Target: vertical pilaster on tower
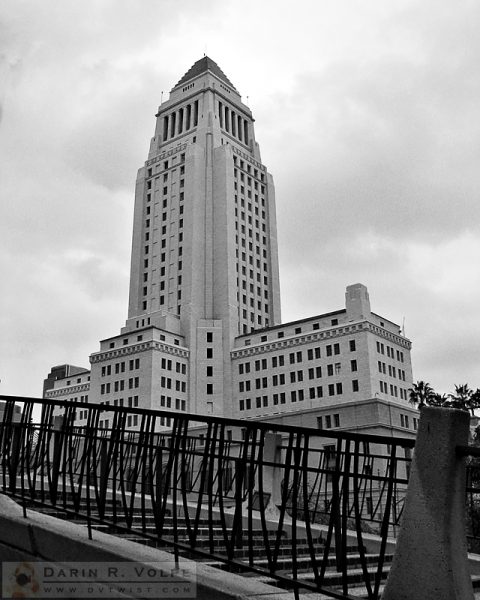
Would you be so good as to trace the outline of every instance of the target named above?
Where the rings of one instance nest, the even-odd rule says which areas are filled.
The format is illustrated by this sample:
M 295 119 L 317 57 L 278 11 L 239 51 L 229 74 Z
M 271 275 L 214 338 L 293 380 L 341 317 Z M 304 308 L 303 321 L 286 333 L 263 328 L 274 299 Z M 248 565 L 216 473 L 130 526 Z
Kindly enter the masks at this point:
M 351 321 L 370 318 L 371 313 L 370 302 L 367 287 L 360 283 L 351 285 L 346 287 L 346 304 L 347 320 Z

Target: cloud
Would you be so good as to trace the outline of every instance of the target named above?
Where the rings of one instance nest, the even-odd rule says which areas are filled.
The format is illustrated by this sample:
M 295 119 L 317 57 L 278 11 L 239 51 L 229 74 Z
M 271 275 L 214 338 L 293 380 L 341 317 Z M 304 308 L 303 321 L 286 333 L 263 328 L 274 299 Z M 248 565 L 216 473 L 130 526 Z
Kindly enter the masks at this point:
M 98 339 L 117 333 L 126 315 L 135 175 L 147 155 L 157 105 L 195 60 L 207 51 L 248 100 L 256 119 L 255 128 L 262 155 L 276 182 L 283 314 L 289 320 L 343 307 L 345 285 L 359 281 L 369 286 L 374 311 L 405 325 L 414 343 L 414 373 L 447 390 L 462 379 L 480 386 L 480 368 L 475 362 L 479 325 L 474 302 L 480 291 L 478 271 L 480 121 L 478 117 L 480 40 L 476 30 L 480 15 L 480 5 L 473 1 L 436 3 L 399 0 L 369 3 L 304 0 L 294 7 L 287 0 L 235 3 L 229 0 L 204 1 L 145 0 L 141 5 L 123 0 L 41 2 L 5 0 L 0 7 L 0 81 L 4 82 L 0 95 L 0 156 L 1 162 L 0 245 L 2 342 L 0 366 L 4 392 L 38 394 L 51 364 L 69 362 L 88 366 L 88 355 L 98 347 Z

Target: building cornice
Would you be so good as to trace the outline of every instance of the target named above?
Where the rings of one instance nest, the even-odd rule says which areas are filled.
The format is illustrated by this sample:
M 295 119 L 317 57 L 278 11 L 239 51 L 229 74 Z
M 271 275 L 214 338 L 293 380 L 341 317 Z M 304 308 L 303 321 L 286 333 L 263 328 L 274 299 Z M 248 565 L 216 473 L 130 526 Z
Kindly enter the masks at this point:
M 209 91 L 220 97 L 249 119 L 254 122 L 253 116 L 249 108 L 244 106 L 240 99 L 240 104 L 235 101 L 224 93 L 220 91 L 215 87 L 208 85 L 202 88 L 198 88 L 193 92 L 177 100 L 172 101 L 171 98 L 159 106 L 157 113 L 155 115 L 157 118 L 164 113 L 168 113 L 170 110 L 174 109 L 180 105 L 187 103 L 197 96 Z
M 405 348 L 405 349 L 410 350 L 412 345 L 410 340 L 402 336 L 392 333 L 381 327 L 370 322 L 367 322 L 368 327 L 369 331 L 377 335 L 395 343 Z
M 254 166 L 260 170 L 266 173 L 267 171 L 266 167 L 255 159 L 241 150 L 232 145 L 232 149 L 234 153 L 238 155 L 245 160 L 249 162 Z
M 153 158 L 149 159 L 145 162 L 145 166 L 148 167 L 173 155 L 186 149 L 188 144 L 182 143 L 174 147 L 164 151 L 158 155 Z
M 162 342 L 151 340 L 132 345 L 126 346 L 121 348 L 113 349 L 102 352 L 95 353 L 90 356 L 90 363 L 92 364 L 106 361 L 114 358 L 131 355 L 151 350 L 160 351 L 175 356 L 183 358 L 189 358 L 189 353 L 188 349 L 175 346 Z
M 336 328 L 320 331 L 313 331 L 309 333 L 301 334 L 287 338 L 281 338 L 277 340 L 240 348 L 231 352 L 231 357 L 236 358 L 254 355 L 282 349 L 295 347 L 301 345 L 312 342 L 330 339 L 352 334 L 367 329 L 367 323 L 357 323 L 350 325 L 346 325 Z
M 62 387 L 63 388 L 57 388 L 48 390 L 45 394 L 45 398 L 52 398 L 60 396 L 68 395 L 74 393 L 89 391 L 90 387 L 90 382 L 85 382 L 85 383 Z
M 232 350 L 231 355 L 232 359 L 251 356 L 266 353 L 276 350 L 294 347 L 317 341 L 323 341 L 341 337 L 362 331 L 366 331 L 393 342 L 409 350 L 411 347 L 411 343 L 408 339 L 392 333 L 368 321 L 364 321 L 359 323 L 345 324 L 325 330 L 316 331 L 287 338 L 281 338 L 277 340 L 269 342 L 265 342 Z

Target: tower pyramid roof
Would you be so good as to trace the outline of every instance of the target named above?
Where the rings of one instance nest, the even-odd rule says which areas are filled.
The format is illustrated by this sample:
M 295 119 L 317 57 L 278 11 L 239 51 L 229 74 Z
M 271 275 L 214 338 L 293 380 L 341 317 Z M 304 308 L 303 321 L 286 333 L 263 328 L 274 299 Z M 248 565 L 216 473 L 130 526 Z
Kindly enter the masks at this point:
M 177 87 L 200 75 L 209 71 L 236 91 L 236 89 L 218 65 L 212 59 L 205 55 L 205 56 L 196 62 L 194 64 L 177 83 L 175 87 Z

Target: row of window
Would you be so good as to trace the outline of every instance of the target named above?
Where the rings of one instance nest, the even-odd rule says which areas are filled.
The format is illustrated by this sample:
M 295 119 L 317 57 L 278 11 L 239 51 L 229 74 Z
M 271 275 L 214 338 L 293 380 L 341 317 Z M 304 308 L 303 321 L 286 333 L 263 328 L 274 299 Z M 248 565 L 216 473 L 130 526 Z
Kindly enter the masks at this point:
M 114 399 L 111 403 L 111 401 L 102 402 L 103 405 L 108 406 L 112 405 L 115 406 L 119 406 L 138 407 L 139 403 L 138 396 L 127 397 L 127 402 L 124 402 L 124 398 Z M 81 410 L 76 413 L 75 418 L 80 420 L 84 420 L 88 418 L 88 410 Z M 99 421 L 100 428 L 109 428 L 109 419 Z M 127 416 L 127 427 L 132 425 L 132 416 Z M 138 417 L 135 415 L 133 417 L 135 421 L 133 424 L 137 426 L 137 421 Z M 88 396 L 85 396 L 86 400 L 88 399 Z
M 220 102 L 218 102 L 218 112 L 220 127 L 246 145 L 249 143 L 249 125 L 248 121 L 238 114 L 232 109 Z
M 287 392 L 274 393 L 272 396 L 272 406 L 286 404 L 288 396 L 290 403 L 302 402 L 306 397 L 310 399 L 323 398 L 324 394 L 323 386 L 316 386 L 306 389 L 292 390 L 287 396 Z M 269 395 L 256 397 L 254 406 L 251 398 L 239 399 L 239 411 L 251 410 L 253 408 L 269 407 Z M 330 397 L 343 394 L 343 385 L 340 381 L 335 384 L 333 383 L 326 386 L 326 392 Z M 352 380 L 352 392 L 359 392 L 359 384 L 358 380 Z
M 129 343 L 133 343 L 135 342 L 130 342 L 130 339 L 128 338 L 123 338 L 122 341 L 122 345 L 125 346 L 129 344 Z M 143 335 L 137 335 L 136 340 L 136 342 L 140 342 L 143 341 Z M 111 341 L 109 344 L 109 348 L 111 349 L 115 348 L 115 341 Z
M 249 277 L 249 284 L 253 294 L 255 280 L 258 286 L 265 286 L 264 294 L 268 299 L 268 282 L 269 268 L 267 262 L 262 262 L 260 258 L 255 259 L 253 241 L 248 242 L 249 253 L 247 258 L 247 241 L 244 237 L 248 231 L 248 237 L 252 240 L 255 226 L 255 235 L 257 242 L 260 242 L 260 226 L 262 231 L 263 248 L 262 252 L 264 260 L 268 257 L 267 250 L 266 225 L 265 198 L 264 176 L 261 172 L 262 184 L 258 179 L 258 170 L 253 168 L 253 179 L 252 177 L 252 166 L 247 164 L 247 174 L 243 171 L 246 163 L 234 156 L 235 221 L 236 231 L 236 247 L 237 292 L 239 327 L 239 332 L 246 333 L 253 327 L 264 327 L 269 325 L 268 315 L 269 309 L 268 303 L 262 303 L 261 298 L 262 292 L 260 287 L 256 304 L 253 296 L 248 302 L 246 294 L 240 295 L 240 276 L 245 278 Z M 247 208 L 245 212 L 245 181 L 248 185 L 248 196 Z M 254 194 L 256 206 L 252 208 L 252 185 L 255 190 Z M 256 255 L 260 256 L 261 250 L 260 245 L 255 245 Z M 242 278 L 241 282 L 244 290 L 247 289 L 247 280 Z M 262 210 L 258 207 L 260 189 Z M 237 193 L 240 187 L 240 203 Z
M 266 219 L 266 214 L 264 210 L 266 205 L 265 197 L 262 194 L 261 198 L 258 193 L 255 192 L 253 196 L 254 206 L 252 204 L 252 194 L 250 190 L 247 190 L 247 199 L 243 191 L 243 186 L 239 187 L 241 192 L 240 202 L 236 193 L 235 196 L 235 216 L 238 217 L 239 210 L 243 215 L 242 220 L 245 220 L 244 210 L 249 215 L 260 216 L 260 209 L 262 212 L 262 218 Z M 234 182 L 234 190 L 238 191 L 238 186 L 236 182 Z M 257 183 L 255 183 L 255 188 L 257 188 Z
M 241 181 L 240 182 L 242 185 L 247 183 L 248 188 L 252 189 L 252 184 L 254 190 L 258 192 L 259 190 L 262 195 L 266 194 L 265 193 L 265 185 L 258 181 L 258 177 L 256 168 L 254 171 L 254 178 L 251 177 L 251 171 L 246 173 L 236 167 L 236 157 L 234 157 L 234 176 L 235 182 Z M 263 183 L 263 174 L 261 174 L 262 178 Z M 240 165 L 244 162 L 240 161 Z M 240 166 L 240 169 L 244 167 Z M 248 164 L 247 168 L 250 166 Z
M 173 369 L 173 363 L 171 359 L 162 358 L 161 361 L 161 368 L 164 370 L 172 371 Z M 175 363 L 175 369 L 176 373 L 186 374 L 186 363 L 176 362 Z
M 326 415 L 317 417 L 317 427 L 320 429 L 327 429 L 336 428 L 340 427 L 340 416 L 337 412 L 332 415 Z
M 298 371 L 292 371 L 288 373 L 272 374 L 272 385 L 275 387 L 279 385 L 285 385 L 287 382 L 287 376 L 289 376 L 289 383 L 303 382 L 304 378 L 304 373 L 302 369 Z M 341 375 L 341 363 L 333 363 L 326 365 L 328 377 Z M 309 381 L 310 380 L 322 378 L 322 366 L 310 367 L 307 372 Z M 255 389 L 268 388 L 268 377 L 255 378 Z M 244 381 L 239 381 L 239 390 L 241 393 L 250 391 L 252 380 L 249 379 Z M 350 360 L 350 368 L 351 372 L 356 372 L 358 369 L 356 360 Z
M 299 326 L 294 329 L 293 335 L 298 335 L 302 333 L 306 333 L 306 330 Z M 276 337 L 277 339 L 284 338 L 286 332 L 285 330 L 277 331 Z M 269 341 L 269 335 L 263 335 L 259 337 L 261 343 Z M 313 323 L 311 329 L 312 331 L 316 331 L 320 329 L 320 323 Z M 339 324 L 338 319 L 336 318 L 330 321 L 331 326 L 335 326 Z M 247 346 L 251 345 L 252 341 L 251 339 L 246 339 L 243 343 Z M 355 350 L 355 340 L 353 340 L 349 343 L 353 344 L 353 349 L 351 346 L 351 350 Z M 292 332 L 287 331 L 288 335 L 292 335 Z
M 79 397 L 75 397 L 69 398 L 66 400 L 69 400 L 73 402 L 88 402 L 88 395 L 82 395 Z
M 161 387 L 167 389 L 172 389 L 173 381 L 174 381 L 175 385 L 175 391 L 180 391 L 178 392 L 186 393 L 186 381 L 173 380 L 169 377 L 161 376 L 160 381 Z
M 249 175 L 253 175 L 254 179 L 260 179 L 261 183 L 265 181 L 265 174 L 261 171 L 259 172 L 257 168 L 253 167 L 249 163 L 248 161 L 244 161 L 235 155 L 233 157 L 234 166 L 239 168 L 244 171 Z
M 408 428 L 410 428 L 410 424 L 409 415 L 404 414 L 400 414 L 400 419 L 401 427 Z M 418 419 L 414 417 L 412 417 L 412 422 L 414 431 L 415 430 L 417 430 L 418 426 Z
M 133 389 L 139 387 L 139 377 L 128 378 L 128 389 Z M 114 382 L 114 390 L 115 392 L 119 391 L 123 391 L 125 388 L 126 380 L 120 380 Z M 100 389 L 100 394 L 102 395 L 106 394 L 111 393 L 111 382 L 101 384 Z
M 128 397 L 126 403 L 124 403 L 124 399 L 123 398 L 115 399 L 112 401 L 107 401 L 100 403 L 107 406 L 111 406 L 110 405 L 123 407 L 124 406 L 128 406 L 129 408 L 134 407 L 138 407 L 139 403 L 138 395 Z
M 380 391 L 385 394 L 391 393 L 389 394 L 397 399 L 400 395 L 400 399 L 407 400 L 407 390 L 402 388 L 397 387 L 396 385 L 390 384 L 390 385 L 380 379 Z
M 377 341 L 376 346 L 377 352 L 383 355 L 386 353 L 388 358 L 395 359 L 396 355 L 396 360 L 403 363 L 404 361 L 404 354 L 402 351 L 396 350 L 388 345 L 384 345 L 384 343 Z
M 170 396 L 160 395 L 160 406 L 168 409 L 173 408 L 173 400 Z M 175 398 L 174 408 L 177 410 L 186 411 L 186 400 Z
M 114 365 L 110 365 L 102 366 L 101 371 L 101 375 L 102 377 L 106 376 L 110 376 L 112 373 L 112 366 L 113 366 L 113 370 L 115 374 L 125 373 L 127 364 L 126 361 L 122 361 L 114 364 Z M 132 359 L 128 361 L 128 367 L 130 371 L 135 370 L 140 368 L 140 358 L 135 358 L 137 359 Z
M 127 418 L 126 425 L 127 423 L 127 428 L 134 427 L 138 426 L 138 415 L 128 415 Z M 103 428 L 108 429 L 109 427 L 109 419 L 106 419 L 99 422 L 99 426 L 103 429 Z
M 396 367 L 392 365 L 388 365 L 388 375 L 391 377 L 396 378 L 398 372 L 398 378 L 403 381 L 406 381 L 406 374 L 404 370 Z M 378 369 L 380 373 L 387 374 L 387 366 L 383 361 L 378 361 Z
M 240 375 L 250 373 L 252 367 L 257 371 L 268 369 L 268 365 L 267 358 L 254 360 L 254 363 L 247 362 L 238 364 L 238 371 Z M 291 365 L 303 362 L 303 351 L 296 351 L 288 354 L 288 363 Z M 271 358 L 271 367 L 275 368 L 284 366 L 286 362 L 286 355 L 276 355 Z M 306 351 L 307 360 L 320 359 L 322 356 L 320 347 L 311 348 Z M 340 355 L 340 343 L 326 345 L 326 356 L 329 357 L 333 355 Z M 349 347 L 350 351 L 356 351 L 356 346 L 355 340 L 349 340 Z M 357 371 L 357 360 L 351 360 L 351 371 Z M 339 365 L 341 363 L 334 363 Z
M 147 204 L 145 208 L 146 213 L 145 228 L 145 241 L 150 242 L 151 213 L 149 204 L 151 196 L 152 183 L 150 179 L 147 183 Z M 175 221 L 178 225 L 177 254 L 177 267 L 178 271 L 182 271 L 183 263 L 182 264 L 183 247 L 180 245 L 183 240 L 183 217 Z M 166 285 L 165 280 L 166 268 L 167 260 L 166 251 L 160 253 L 160 291 L 164 290 Z M 145 270 L 143 274 L 143 282 L 147 283 L 149 279 L 148 269 L 150 268 L 150 246 L 145 244 L 144 251 L 144 261 L 143 266 Z M 161 218 L 163 224 L 161 229 L 162 235 L 161 242 L 161 249 L 166 250 L 166 244 L 168 211 L 164 210 L 162 213 Z M 169 309 L 174 309 L 173 303 L 176 305 L 177 313 L 180 314 L 180 304 L 182 297 L 181 289 L 177 289 L 175 298 L 170 297 L 169 304 Z M 180 169 L 180 177 L 179 186 L 181 190 L 185 184 L 183 176 L 185 172 L 185 167 L 181 164 Z M 184 192 L 181 191 L 179 197 L 180 204 L 179 209 L 179 214 L 183 215 L 183 208 Z M 166 303 L 166 295 L 159 295 L 159 305 L 163 307 Z M 148 308 L 148 302 L 145 298 L 142 302 L 142 310 L 146 311 Z M 162 206 L 166 210 L 168 206 L 168 199 L 164 197 Z M 143 286 L 143 296 L 148 296 L 148 285 Z M 181 163 L 185 162 L 185 155 L 183 152 L 180 156 Z M 162 191 L 165 196 L 168 192 L 168 187 L 164 186 Z M 178 287 L 181 285 L 181 274 L 177 278 Z M 170 262 L 172 262 L 172 256 L 173 248 L 170 251 Z M 168 169 L 168 161 L 165 161 L 164 168 Z M 165 182 L 168 177 L 165 172 L 163 176 Z M 169 293 L 174 291 L 169 288 Z M 147 172 L 151 175 L 151 169 Z M 156 181 L 160 178 L 156 177 Z
M 199 101 L 195 100 L 192 104 L 189 104 L 168 115 L 163 117 L 163 141 L 165 141 L 183 133 L 198 125 L 199 105 Z

